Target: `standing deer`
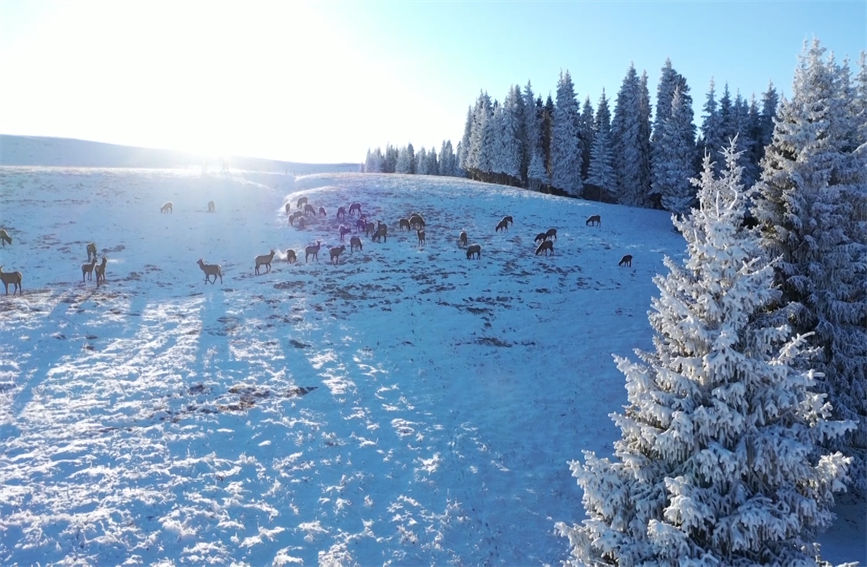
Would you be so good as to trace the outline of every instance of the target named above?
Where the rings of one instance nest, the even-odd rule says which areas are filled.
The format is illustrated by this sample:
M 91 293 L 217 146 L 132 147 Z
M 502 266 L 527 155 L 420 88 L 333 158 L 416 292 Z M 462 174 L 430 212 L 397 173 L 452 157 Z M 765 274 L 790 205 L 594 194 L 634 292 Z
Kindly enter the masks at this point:
M 341 246 L 331 248 L 329 252 L 330 252 L 330 259 L 332 264 L 339 264 L 339 257 L 345 250 L 345 245 L 339 245 Z
M 624 266 L 631 267 L 632 259 L 633 259 L 632 255 L 626 254 L 628 255 L 624 255 L 618 264 L 618 266 Z
M 0 241 L 4 247 L 7 243 L 11 245 L 12 243 L 12 238 L 10 237 L 5 229 L 0 229 Z
M 350 249 L 352 253 L 357 247 L 360 251 L 363 250 L 361 238 L 357 236 L 352 236 L 350 239 Z
M 13 284 L 13 296 L 17 288 L 19 296 L 22 294 L 21 289 L 22 273 L 18 271 L 10 272 L 2 272 L 2 265 L 0 265 L 0 279 L 4 284 L 6 295 L 8 295 L 8 288 L 9 284 Z
M 267 269 L 266 273 L 271 271 L 271 263 L 276 252 L 272 249 L 269 254 L 256 256 L 255 261 L 255 273 L 257 276 L 260 272 L 260 266 L 265 265 Z
M 88 279 L 92 280 L 93 272 L 97 262 L 95 256 L 93 259 L 86 263 L 81 264 L 82 278 L 84 284 L 86 275 Z
M 94 260 L 94 263 L 97 259 L 97 248 L 94 242 L 87 243 L 86 249 L 88 261 Z
M 105 283 L 106 279 L 105 272 L 107 261 L 107 259 L 104 255 L 100 264 L 95 266 L 96 279 L 97 283 L 97 288 L 100 284 L 100 282 Z
M 221 266 L 217 264 L 205 264 L 201 257 L 197 262 L 199 266 L 205 275 L 205 281 L 209 283 L 216 283 L 217 277 L 219 277 L 221 284 L 223 283 Z M 210 281 L 210 276 L 214 276 L 213 282 Z
M 461 247 L 466 247 L 468 244 L 468 236 L 466 231 L 461 231 L 459 235 L 458 242 L 458 246 Z
M 594 215 L 587 218 L 585 225 L 589 226 L 601 226 L 601 216 L 599 215 Z
M 287 262 L 291 263 L 295 263 L 297 261 L 297 257 L 295 251 L 291 249 L 287 249 L 286 258 L 287 258 Z
M 421 246 L 425 244 L 426 244 L 425 235 L 425 231 L 420 229 L 421 230 L 417 230 L 418 240 L 418 245 Z
M 467 247 L 466 255 L 467 259 L 471 259 L 474 255 L 478 259 L 480 259 L 481 247 L 479 244 L 474 244 Z
M 310 245 L 305 248 L 305 264 L 311 256 L 318 262 L 318 252 L 321 246 L 321 244 L 318 240 L 315 245 Z
M 501 230 L 507 230 L 509 226 L 509 224 L 506 218 L 505 218 L 500 221 L 499 222 L 496 226 L 495 232 L 499 232 Z

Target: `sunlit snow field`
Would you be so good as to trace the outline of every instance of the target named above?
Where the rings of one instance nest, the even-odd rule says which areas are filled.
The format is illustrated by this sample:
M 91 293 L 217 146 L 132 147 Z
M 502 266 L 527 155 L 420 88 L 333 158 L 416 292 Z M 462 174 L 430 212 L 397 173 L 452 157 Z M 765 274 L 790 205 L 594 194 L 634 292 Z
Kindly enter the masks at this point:
M 291 175 L 234 171 L 221 175 L 165 170 L 0 167 L 0 224 L 14 240 L 0 250 L 2 270 L 23 272 L 23 296 L 0 296 L 0 564 L 229 564 L 555 565 L 568 556 L 567 541 L 554 533 L 555 521 L 578 522 L 583 516 L 580 491 L 566 464 L 587 449 L 608 455 L 619 433 L 607 415 L 626 403 L 624 380 L 610 357 L 652 345 L 647 313 L 664 254 L 680 257 L 685 246 L 665 213 L 556 197 L 451 178 L 352 174 Z M 336 211 L 358 201 L 368 219 L 389 224 L 388 241 L 379 244 L 362 234 L 363 250 L 350 252 L 348 234 L 338 266 L 330 263 L 328 250 L 340 241 Z M 848 508 L 825 545 L 834 560 L 864 560 L 863 512 Z M 80 268 L 91 240 L 107 259 L 106 284 L 82 281 Z M 328 214 L 311 218 L 303 230 L 289 225 L 284 207 L 303 196 Z M 399 231 L 398 219 L 416 210 L 426 218 L 426 243 L 420 246 L 415 231 Z M 556 226 L 555 255 L 534 255 L 534 236 Z M 482 247 L 481 260 L 468 260 L 456 241 L 461 230 Z M 223 283 L 207 284 L 196 260 L 222 264 Z M 254 257 L 276 250 L 271 272 L 254 275 Z M 318 261 L 305 262 L 304 246 L 321 241 Z M 504 214 L 515 218 L 509 230 L 494 231 Z M 617 266 L 623 254 L 634 255 L 632 267 Z M 602 215 L 600 228 L 584 224 L 594 214 Z M 285 262 L 287 248 L 300 256 L 296 264 Z M 168 199 L 175 205 L 172 215 L 159 212 Z

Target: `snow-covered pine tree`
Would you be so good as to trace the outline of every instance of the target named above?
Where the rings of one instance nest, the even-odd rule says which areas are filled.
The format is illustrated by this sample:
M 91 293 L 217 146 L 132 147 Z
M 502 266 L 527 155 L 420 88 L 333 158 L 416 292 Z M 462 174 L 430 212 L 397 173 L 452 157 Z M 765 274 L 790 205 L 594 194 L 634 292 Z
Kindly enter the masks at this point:
M 461 140 L 459 143 L 459 147 L 456 153 L 457 167 L 467 172 L 469 168 L 469 151 L 474 115 L 472 105 L 468 109 L 464 132 Z
M 613 153 L 611 145 L 611 118 L 608 100 L 603 89 L 597 108 L 594 130 L 595 128 L 593 143 L 590 150 L 591 158 L 588 174 L 587 184 L 594 186 L 609 194 L 613 194 L 616 186 L 616 178 Z
M 832 408 L 814 389 L 814 373 L 795 369 L 796 360 L 803 356 L 804 337 L 791 337 L 788 327 L 770 325 L 764 314 L 778 299 L 780 292 L 773 287 L 773 266 L 763 262 L 756 236 L 742 227 L 746 198 L 733 145 L 725 150 L 722 176 L 716 179 L 710 157 L 705 157 L 698 190 L 699 207 L 688 218 L 673 221 L 686 238 L 688 256 L 683 264 L 664 258 L 670 274 L 654 278 L 661 294 L 653 300 L 649 319 L 654 331 L 654 351 L 637 353 L 641 362 L 615 357 L 626 378 L 628 405 L 612 418 L 623 433 L 612 460 L 586 451 L 583 462 L 573 461 L 570 468 L 582 489 L 587 518 L 577 525 L 557 523 L 558 532 L 569 539 L 572 565 L 612 565 L 697 566 L 816 565 L 815 535 L 831 523 L 834 494 L 844 488 L 848 458 L 839 453 L 821 454 L 816 450 L 821 440 L 840 435 L 849 425 L 828 420 Z
M 812 341 L 822 349 L 815 365 L 825 375 L 819 386 L 828 394 L 838 416 L 860 421 L 857 431 L 843 439 L 843 450 L 855 457 L 852 477 L 857 491 L 867 493 L 867 235 L 867 155 L 862 119 L 855 114 L 848 70 L 838 67 L 817 40 L 804 50 L 794 78 L 791 100 L 783 100 L 779 106 L 773 140 L 766 150 L 753 214 L 760 223 L 763 246 L 769 257 L 779 257 L 776 274 L 791 323 L 798 332 L 816 332 Z
M 524 88 L 522 95 L 523 99 L 522 108 L 523 112 L 522 123 L 522 133 L 523 137 L 522 144 L 521 167 L 521 174 L 526 186 L 530 188 L 530 182 L 529 171 L 534 152 L 538 149 L 541 124 L 540 118 L 537 114 L 535 96 L 533 92 L 531 83 L 529 80 Z
M 683 97 L 678 85 L 673 94 L 669 116 L 662 124 L 662 131 L 656 147 L 654 166 L 654 192 L 659 195 L 661 207 L 676 214 L 687 214 L 693 204 L 695 192 L 689 180 L 694 176 L 693 165 L 693 154 L 695 150 L 693 118 L 691 99 Z
M 611 124 L 612 141 L 615 169 L 618 181 L 615 193 L 619 203 L 635 206 L 647 206 L 650 187 L 650 121 L 649 97 L 646 86 L 646 74 L 639 78 L 635 68 L 631 65 L 618 93 L 614 114 Z
M 712 78 L 710 84 L 703 107 L 703 119 L 701 129 L 701 142 L 698 149 L 703 153 L 710 153 L 713 161 L 718 154 L 719 150 L 725 146 L 725 142 L 721 128 L 721 121 L 715 91 L 715 83 Z
M 557 87 L 556 103 L 552 122 L 551 141 L 550 172 L 551 186 L 572 196 L 580 196 L 582 191 L 581 169 L 582 157 L 582 151 L 579 134 L 579 110 L 572 80 L 569 71 L 561 72 Z
M 440 153 L 439 170 L 439 175 L 446 176 L 458 176 L 457 159 L 450 140 L 445 140 L 442 144 Z
M 519 87 L 515 86 L 509 90 L 502 106 L 498 107 L 494 122 L 496 129 L 496 134 L 491 161 L 491 167 L 492 173 L 497 174 L 497 181 L 508 184 L 516 184 L 520 182 L 520 176 L 522 144 L 523 101 Z
M 411 143 L 406 146 L 404 146 L 399 150 L 397 160 L 395 166 L 395 173 L 410 174 L 415 173 L 415 160 L 414 149 Z
M 378 173 L 383 171 L 383 166 L 384 158 L 381 150 L 378 146 L 376 149 L 372 150 L 369 149 L 365 160 L 364 171 L 370 173 Z
M 590 153 L 595 134 L 595 125 L 594 110 L 588 96 L 585 100 L 579 120 L 579 137 L 582 150 L 581 173 L 582 181 L 586 181 L 589 173 Z

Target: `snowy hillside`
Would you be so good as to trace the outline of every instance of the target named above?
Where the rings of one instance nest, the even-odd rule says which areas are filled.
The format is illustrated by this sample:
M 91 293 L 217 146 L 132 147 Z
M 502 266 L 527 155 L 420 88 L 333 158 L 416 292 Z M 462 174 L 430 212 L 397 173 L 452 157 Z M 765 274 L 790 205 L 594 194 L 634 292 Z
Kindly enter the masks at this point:
M 198 171 L 0 167 L 0 224 L 14 241 L 0 249 L 2 270 L 23 272 L 23 295 L 0 296 L 0 563 L 168 565 L 200 563 L 265 565 L 556 564 L 567 556 L 567 542 L 554 534 L 554 523 L 582 518 L 581 495 L 566 463 L 587 448 L 606 455 L 618 433 L 607 414 L 625 404 L 624 380 L 610 357 L 651 346 L 647 312 L 663 255 L 680 256 L 684 244 L 663 212 L 561 198 L 452 178 L 334 173 L 300 176 L 256 171 L 204 176 Z M 376 243 L 362 233 L 363 250 L 345 251 L 334 266 L 327 250 L 340 244 L 337 210 L 358 201 L 367 218 L 389 224 L 388 240 Z M 863 559 L 863 518 L 850 509 L 826 544 L 827 557 L 838 561 Z M 81 280 L 89 241 L 107 258 L 106 283 Z M 285 204 L 294 211 L 301 196 L 328 214 L 309 218 L 305 229 L 288 225 Z M 427 221 L 426 242 L 398 227 L 398 219 L 418 210 Z M 555 226 L 558 230 L 552 256 L 534 255 L 536 234 Z M 206 283 L 196 260 L 222 264 L 223 282 Z M 481 248 L 481 258 L 470 260 L 456 242 L 461 229 Z M 270 273 L 254 274 L 254 257 L 276 250 Z M 321 242 L 318 260 L 305 261 L 305 246 Z M 508 230 L 494 231 L 504 214 L 515 218 Z M 624 253 L 635 257 L 631 267 L 617 266 Z M 601 227 L 586 225 L 589 215 L 601 215 Z M 299 254 L 298 263 L 286 263 L 287 248 Z M 160 206 L 170 199 L 174 213 L 161 215 Z

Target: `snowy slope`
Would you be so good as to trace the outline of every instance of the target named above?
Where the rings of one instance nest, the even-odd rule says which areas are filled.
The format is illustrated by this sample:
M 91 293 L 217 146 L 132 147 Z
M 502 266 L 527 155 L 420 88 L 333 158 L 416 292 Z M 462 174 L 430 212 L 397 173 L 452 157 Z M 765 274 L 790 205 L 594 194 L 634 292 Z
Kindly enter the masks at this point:
M 24 296 L 0 296 L 0 563 L 171 565 L 206 562 L 251 564 L 555 564 L 567 556 L 566 541 L 552 533 L 555 521 L 576 521 L 583 515 L 578 488 L 566 464 L 587 448 L 606 455 L 618 433 L 607 415 L 626 402 L 623 380 L 609 356 L 651 346 L 647 310 L 664 254 L 679 256 L 684 246 L 665 213 L 561 198 L 450 178 L 388 175 L 322 174 L 296 178 L 281 173 L 241 172 L 211 176 L 182 171 L 19 167 L 0 169 L 0 224 L 14 239 L 0 251 L 3 271 L 23 271 Z M 364 251 L 345 251 L 338 266 L 329 263 L 328 247 L 339 245 L 337 208 L 358 201 L 367 217 L 390 225 L 388 241 L 378 244 L 363 235 Z M 835 559 L 862 559 L 857 508 L 833 539 Z M 106 285 L 82 282 L 80 267 L 90 240 L 108 260 Z M 328 212 L 301 229 L 289 226 L 283 206 L 303 196 Z M 427 219 L 425 246 L 396 222 L 416 210 Z M 534 256 L 534 235 L 551 227 L 559 229 L 553 256 Z M 206 284 L 196 263 L 199 258 L 223 266 L 223 284 Z M 455 242 L 461 229 L 482 246 L 481 260 L 469 260 Z M 270 274 L 254 275 L 254 256 L 277 251 Z M 318 261 L 305 262 L 304 246 L 322 241 Z M 509 213 L 516 221 L 507 231 L 495 232 L 496 222 Z M 599 228 L 584 225 L 592 213 L 603 218 Z M 617 266 L 626 252 L 635 257 L 631 268 Z M 289 247 L 300 256 L 296 265 L 284 262 Z M 159 213 L 166 200 L 174 202 L 174 214 Z M 216 213 L 205 212 L 208 200 L 216 201 Z

